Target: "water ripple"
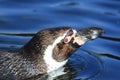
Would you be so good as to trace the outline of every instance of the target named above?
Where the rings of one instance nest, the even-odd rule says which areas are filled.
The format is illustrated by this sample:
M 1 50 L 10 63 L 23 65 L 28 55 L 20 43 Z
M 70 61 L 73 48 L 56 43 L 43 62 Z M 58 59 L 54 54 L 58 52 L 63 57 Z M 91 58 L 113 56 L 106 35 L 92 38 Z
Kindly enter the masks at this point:
M 77 70 L 81 70 L 78 74 L 77 72 L 75 79 L 74 77 L 75 80 L 82 79 L 84 80 L 92 78 L 98 76 L 100 73 L 101 75 L 101 72 L 103 68 L 103 63 L 101 59 L 96 55 L 93 53 L 89 51 L 81 49 L 84 51 L 79 51 L 83 54 L 78 54 L 78 53 L 71 57 L 73 58 L 69 60 L 71 60 L 72 68 L 75 68 Z M 75 64 L 76 63 L 78 64 Z

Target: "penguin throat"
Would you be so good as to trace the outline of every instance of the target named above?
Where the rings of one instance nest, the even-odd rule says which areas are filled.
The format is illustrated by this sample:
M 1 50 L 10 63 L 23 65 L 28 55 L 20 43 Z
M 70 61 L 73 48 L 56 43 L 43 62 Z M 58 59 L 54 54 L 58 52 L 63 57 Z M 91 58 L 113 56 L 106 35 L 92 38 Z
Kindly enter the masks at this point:
M 53 55 L 53 50 L 55 46 L 63 40 L 66 34 L 65 32 L 65 34 L 57 38 L 52 45 L 48 45 L 48 46 L 45 51 L 44 54 L 43 58 L 46 64 L 47 64 L 47 68 L 48 70 L 47 71 L 48 73 L 57 69 L 65 65 L 67 61 L 68 60 L 66 60 L 59 62 L 58 61 L 54 59 L 52 55 Z

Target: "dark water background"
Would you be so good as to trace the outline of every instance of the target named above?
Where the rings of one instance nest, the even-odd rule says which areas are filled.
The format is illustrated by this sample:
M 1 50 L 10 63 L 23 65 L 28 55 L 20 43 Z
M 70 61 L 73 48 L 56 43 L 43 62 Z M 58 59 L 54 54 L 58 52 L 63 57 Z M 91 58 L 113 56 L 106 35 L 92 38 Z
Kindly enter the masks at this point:
M 75 69 L 81 69 L 81 73 L 77 74 L 75 79 L 79 79 L 100 80 L 120 80 L 120 0 L 0 0 L 0 50 L 5 50 L 9 51 L 13 50 L 17 50 L 23 46 L 25 44 L 31 39 L 32 35 L 39 31 L 39 30 L 52 27 L 65 26 L 70 26 L 77 29 L 92 26 L 100 27 L 104 29 L 106 33 L 105 32 L 104 37 L 91 41 L 86 44 L 80 49 L 70 58 L 71 66 Z

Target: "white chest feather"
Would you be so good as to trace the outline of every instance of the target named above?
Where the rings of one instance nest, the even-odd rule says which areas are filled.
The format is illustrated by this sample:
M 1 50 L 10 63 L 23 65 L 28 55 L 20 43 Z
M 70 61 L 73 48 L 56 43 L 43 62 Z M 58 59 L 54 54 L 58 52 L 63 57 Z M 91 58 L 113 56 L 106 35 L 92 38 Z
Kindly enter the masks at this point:
M 62 62 L 58 62 L 54 59 L 53 58 L 52 56 L 54 47 L 64 38 L 66 34 L 64 34 L 64 35 L 57 38 L 52 45 L 49 45 L 46 49 L 44 53 L 44 60 L 48 67 L 47 73 L 48 71 L 48 73 L 57 69 L 63 66 L 64 65 L 66 65 L 64 64 L 68 61 L 67 60 Z

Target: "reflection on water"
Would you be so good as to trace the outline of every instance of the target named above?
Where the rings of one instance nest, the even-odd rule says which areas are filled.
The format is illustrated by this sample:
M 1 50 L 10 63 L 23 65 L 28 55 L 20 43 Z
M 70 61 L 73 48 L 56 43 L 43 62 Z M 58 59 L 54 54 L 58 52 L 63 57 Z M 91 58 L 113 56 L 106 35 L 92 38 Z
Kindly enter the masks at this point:
M 69 60 L 70 66 L 74 69 L 78 71 L 74 78 L 75 80 L 77 79 L 81 79 L 86 80 L 84 79 L 95 80 L 119 80 L 119 76 L 120 72 L 119 70 L 120 66 L 120 48 L 119 50 L 120 44 L 120 36 L 119 31 L 120 33 L 120 26 L 119 28 L 120 22 L 120 0 L 68 0 L 62 0 L 58 1 L 54 0 L 51 1 L 47 0 L 0 0 L 0 50 L 11 51 L 19 50 L 22 46 L 26 44 L 34 35 L 37 32 L 42 29 L 61 26 L 70 26 L 74 28 L 79 29 L 86 27 L 93 26 L 100 27 L 104 29 L 106 33 L 104 35 L 97 39 L 93 41 L 89 42 L 72 55 Z M 71 73 L 60 78 L 57 80 L 69 80 L 67 77 L 74 75 Z
M 104 36 L 100 36 L 100 38 L 108 40 L 116 41 L 120 41 L 120 38 L 116 38 Z
M 0 33 L 0 35 L 4 35 L 15 36 L 19 36 L 28 37 L 32 37 L 36 34 L 32 33 L 28 34 L 23 33 L 19 34 L 11 33 Z
M 114 55 L 103 53 L 105 54 L 100 54 L 100 56 L 107 57 L 114 59 L 120 60 L 120 56 L 116 56 Z

